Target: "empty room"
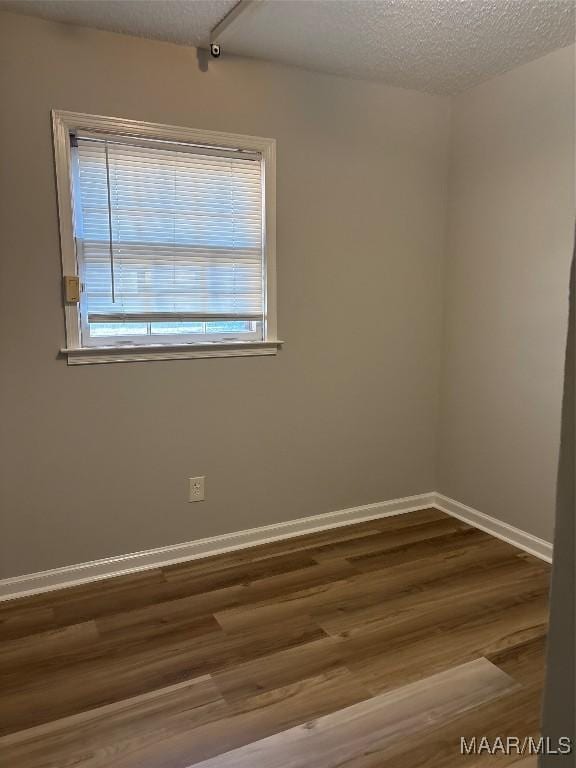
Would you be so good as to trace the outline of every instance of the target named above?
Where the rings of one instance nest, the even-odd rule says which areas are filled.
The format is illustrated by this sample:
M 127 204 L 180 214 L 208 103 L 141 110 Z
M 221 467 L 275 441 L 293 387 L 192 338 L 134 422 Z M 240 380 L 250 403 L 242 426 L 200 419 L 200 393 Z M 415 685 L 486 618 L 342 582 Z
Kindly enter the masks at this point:
M 563 0 L 0 0 L 0 765 L 12 768 L 487 768 L 565 768 L 576 765 L 574 725 L 574 461 L 575 2 Z

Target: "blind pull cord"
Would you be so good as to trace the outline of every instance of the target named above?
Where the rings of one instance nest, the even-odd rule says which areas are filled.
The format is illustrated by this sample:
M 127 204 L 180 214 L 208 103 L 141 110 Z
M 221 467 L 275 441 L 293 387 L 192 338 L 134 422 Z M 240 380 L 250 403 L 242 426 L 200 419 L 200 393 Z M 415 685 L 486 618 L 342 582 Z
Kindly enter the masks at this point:
M 105 140 L 105 156 L 106 168 L 107 190 L 108 216 L 109 238 L 110 269 L 111 283 L 111 293 L 112 303 L 115 303 L 115 282 L 114 259 L 113 243 L 112 224 L 111 194 L 110 181 L 109 154 L 108 142 Z

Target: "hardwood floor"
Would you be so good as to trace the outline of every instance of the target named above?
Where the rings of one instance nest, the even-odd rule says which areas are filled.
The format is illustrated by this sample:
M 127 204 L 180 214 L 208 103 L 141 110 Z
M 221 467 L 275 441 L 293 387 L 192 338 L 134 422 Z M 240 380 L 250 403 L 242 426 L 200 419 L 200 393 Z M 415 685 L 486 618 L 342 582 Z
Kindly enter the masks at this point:
M 186 768 L 380 768 L 443 768 L 490 765 L 485 756 L 460 755 L 460 737 L 537 736 L 543 679 L 549 565 L 435 510 L 426 510 L 299 537 L 218 556 L 0 603 L 0 764 L 20 768 Z M 490 758 L 502 766 L 523 759 L 515 755 Z

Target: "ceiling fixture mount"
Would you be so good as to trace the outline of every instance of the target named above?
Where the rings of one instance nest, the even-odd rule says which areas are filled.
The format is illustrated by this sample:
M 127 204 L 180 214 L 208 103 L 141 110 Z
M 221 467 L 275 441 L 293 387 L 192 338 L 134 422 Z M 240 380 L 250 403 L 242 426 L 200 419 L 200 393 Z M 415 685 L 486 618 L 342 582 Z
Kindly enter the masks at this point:
M 240 0 L 211 31 L 210 36 L 210 43 L 209 47 L 212 58 L 219 58 L 221 54 L 221 46 L 222 38 L 228 31 L 241 14 L 249 10 L 252 12 L 265 0 Z

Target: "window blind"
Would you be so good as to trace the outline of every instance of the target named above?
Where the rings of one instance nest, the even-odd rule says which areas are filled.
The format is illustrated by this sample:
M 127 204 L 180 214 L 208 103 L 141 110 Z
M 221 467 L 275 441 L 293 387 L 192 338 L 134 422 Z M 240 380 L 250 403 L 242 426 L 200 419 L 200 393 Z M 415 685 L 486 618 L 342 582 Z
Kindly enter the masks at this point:
M 78 259 L 83 286 L 82 311 L 88 323 L 263 319 L 264 301 L 262 165 L 260 155 L 231 150 L 159 143 L 75 136 L 72 140 L 74 173 L 75 227 Z

